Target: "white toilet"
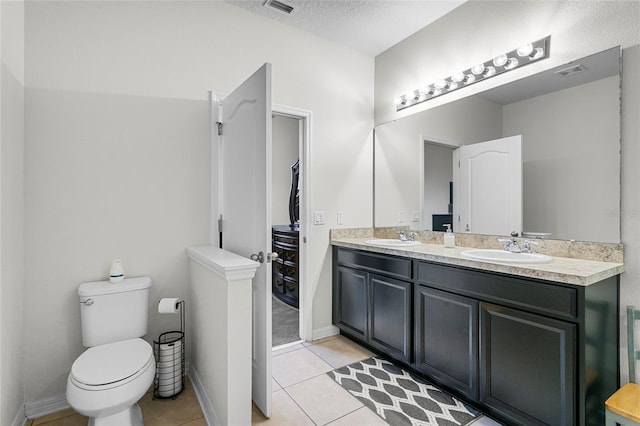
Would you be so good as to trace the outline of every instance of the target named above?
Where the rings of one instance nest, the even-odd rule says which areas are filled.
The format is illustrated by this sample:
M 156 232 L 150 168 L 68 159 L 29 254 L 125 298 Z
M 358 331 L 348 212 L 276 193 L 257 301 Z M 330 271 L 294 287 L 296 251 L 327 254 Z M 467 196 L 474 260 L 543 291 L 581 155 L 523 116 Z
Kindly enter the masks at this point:
M 73 364 L 67 381 L 66 396 L 68 402 L 74 410 L 90 418 L 89 426 L 134 426 L 143 425 L 141 409 L 137 403 L 149 389 L 154 379 L 156 366 L 152 346 L 140 338 L 147 333 L 148 321 L 149 293 L 152 280 L 148 277 L 126 279 L 116 284 L 107 281 L 84 283 L 79 286 L 83 346 L 88 347 Z

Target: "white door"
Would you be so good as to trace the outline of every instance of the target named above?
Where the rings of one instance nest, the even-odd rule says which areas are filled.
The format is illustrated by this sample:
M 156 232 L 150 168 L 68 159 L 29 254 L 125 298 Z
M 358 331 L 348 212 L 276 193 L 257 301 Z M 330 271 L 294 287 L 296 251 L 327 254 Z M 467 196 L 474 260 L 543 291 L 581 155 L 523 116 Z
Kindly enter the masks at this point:
M 272 114 L 271 109 L 271 64 L 266 63 L 221 102 L 222 129 L 220 163 L 222 169 L 220 198 L 223 221 L 222 228 L 222 247 L 226 250 L 245 257 L 261 253 L 264 259 L 257 271 L 253 280 L 252 398 L 266 417 L 271 417 L 271 347 L 272 343 L 271 304 L 271 159 Z
M 518 135 L 495 140 L 463 146 L 457 149 L 458 153 L 454 157 L 454 163 L 457 157 L 459 167 L 457 180 L 458 192 L 458 206 L 456 214 L 458 218 L 458 225 L 455 232 L 468 232 L 477 234 L 508 235 L 515 231 L 520 233 L 522 229 L 522 136 Z

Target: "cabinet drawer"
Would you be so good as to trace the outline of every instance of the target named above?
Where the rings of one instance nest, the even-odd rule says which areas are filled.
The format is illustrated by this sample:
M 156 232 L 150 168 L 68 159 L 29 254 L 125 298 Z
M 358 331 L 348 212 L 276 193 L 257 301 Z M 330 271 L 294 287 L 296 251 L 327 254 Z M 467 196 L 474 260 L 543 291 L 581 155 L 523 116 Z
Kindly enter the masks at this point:
M 354 251 L 342 249 L 337 249 L 337 262 L 339 265 L 351 267 L 369 271 L 393 277 L 399 278 L 412 279 L 412 261 L 409 259 L 401 258 L 388 255 L 380 255 L 373 253 L 369 253 L 358 251 Z
M 278 247 L 286 250 L 290 250 L 297 251 L 298 249 L 298 240 L 296 237 L 295 239 L 291 238 L 277 238 L 274 236 L 272 240 L 273 245 L 274 247 Z
M 483 300 L 553 315 L 559 317 L 571 319 L 577 319 L 577 289 L 559 286 L 542 282 L 475 271 L 424 262 L 419 262 L 418 267 L 418 280 L 433 287 L 455 292 Z

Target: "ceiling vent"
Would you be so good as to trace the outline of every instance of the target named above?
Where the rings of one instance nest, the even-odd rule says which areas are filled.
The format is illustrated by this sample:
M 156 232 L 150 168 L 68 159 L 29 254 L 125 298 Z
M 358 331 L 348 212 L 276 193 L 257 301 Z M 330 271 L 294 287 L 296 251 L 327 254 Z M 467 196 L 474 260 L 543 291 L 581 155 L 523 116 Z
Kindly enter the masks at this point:
M 559 75 L 562 77 L 567 77 L 587 71 L 587 69 L 584 65 L 580 64 L 578 64 L 556 71 L 555 70 L 555 74 Z
M 265 7 L 269 7 L 279 11 L 286 14 L 290 14 L 294 11 L 295 7 L 280 0 L 266 0 L 264 4 Z

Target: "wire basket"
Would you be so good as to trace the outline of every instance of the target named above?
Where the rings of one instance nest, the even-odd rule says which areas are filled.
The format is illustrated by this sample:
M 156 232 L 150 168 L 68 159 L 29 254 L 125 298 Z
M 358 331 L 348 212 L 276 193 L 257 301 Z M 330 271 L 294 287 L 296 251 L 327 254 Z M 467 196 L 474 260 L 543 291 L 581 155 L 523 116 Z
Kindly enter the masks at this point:
M 162 333 L 159 337 L 158 341 L 154 341 L 154 353 L 156 361 L 156 373 L 154 381 L 154 398 L 162 399 L 171 398 L 175 399 L 184 389 L 185 371 L 185 352 L 184 331 L 170 331 Z

